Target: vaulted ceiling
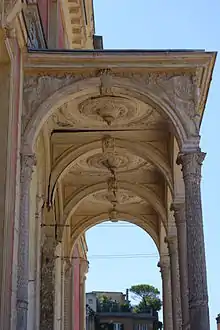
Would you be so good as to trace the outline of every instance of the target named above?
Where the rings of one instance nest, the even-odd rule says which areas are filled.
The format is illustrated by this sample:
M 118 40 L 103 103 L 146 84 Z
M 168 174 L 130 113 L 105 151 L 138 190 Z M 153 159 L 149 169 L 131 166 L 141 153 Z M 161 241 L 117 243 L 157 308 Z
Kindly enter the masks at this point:
M 98 222 L 109 219 L 113 221 L 125 219 L 137 224 L 149 232 L 158 245 L 161 221 L 166 229 L 167 224 L 166 213 L 166 195 L 167 187 L 172 185 L 171 156 L 172 136 L 169 130 L 168 121 L 152 106 L 128 97 L 117 95 L 105 95 L 92 98 L 85 95 L 67 103 L 57 109 L 48 120 L 43 129 L 48 133 L 44 137 L 49 145 L 49 154 L 51 169 L 48 192 L 48 201 L 51 206 L 56 201 L 57 222 L 63 223 L 69 219 L 73 233 L 77 234 L 79 230 L 86 229 Z

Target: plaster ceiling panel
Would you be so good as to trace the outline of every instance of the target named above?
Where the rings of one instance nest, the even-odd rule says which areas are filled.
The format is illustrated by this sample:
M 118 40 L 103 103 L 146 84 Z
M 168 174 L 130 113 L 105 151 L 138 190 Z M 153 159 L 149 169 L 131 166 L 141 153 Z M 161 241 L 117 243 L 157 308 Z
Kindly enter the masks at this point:
M 97 175 L 98 173 L 102 173 L 106 175 L 110 173 L 105 163 L 105 156 L 101 150 L 95 151 L 91 150 L 91 151 L 78 158 L 74 163 L 73 167 L 69 170 L 73 174 L 77 172 L 84 174 L 88 172 L 92 175 Z M 129 152 L 125 149 L 121 148 L 115 148 L 114 152 L 110 156 L 111 158 L 107 161 L 111 162 L 113 167 L 117 173 L 125 173 L 131 172 L 137 170 L 141 168 L 145 168 L 146 169 L 151 168 L 152 165 L 144 160 L 144 159 Z
M 73 146 L 72 145 L 66 144 L 52 144 L 53 148 L 52 146 L 52 161 L 55 162 L 59 157 L 59 156 L 69 149 L 69 148 Z
M 95 208 L 93 204 L 85 202 L 84 200 L 77 208 L 74 214 L 74 216 L 85 216 L 85 217 L 89 216 L 94 217 L 100 214 L 104 213 L 108 213 L 109 209 L 108 204 L 106 203 L 100 203 L 97 209 L 97 204 L 95 204 L 96 206 Z M 146 204 L 129 204 L 117 205 L 117 209 L 118 213 L 125 213 L 132 214 L 135 216 L 141 215 L 149 216 L 153 215 L 155 216 L 156 214 L 154 210 L 149 204 L 145 203 Z
M 134 204 L 144 203 L 144 202 L 140 197 L 129 191 L 119 189 L 117 192 L 117 201 L 119 205 Z M 92 203 L 98 204 L 102 203 L 106 204 L 110 204 L 111 201 L 109 197 L 110 197 L 108 191 L 106 190 L 102 190 L 104 191 L 96 192 L 88 197 L 88 201 Z
M 76 101 L 67 103 L 61 107 L 52 115 L 51 119 L 54 125 L 54 128 L 67 129 L 75 128 L 82 129 L 120 129 L 144 128 L 155 127 L 164 125 L 164 118 L 150 105 L 129 98 L 118 96 L 104 96 L 100 97 L 96 97 L 83 100 L 77 104 Z

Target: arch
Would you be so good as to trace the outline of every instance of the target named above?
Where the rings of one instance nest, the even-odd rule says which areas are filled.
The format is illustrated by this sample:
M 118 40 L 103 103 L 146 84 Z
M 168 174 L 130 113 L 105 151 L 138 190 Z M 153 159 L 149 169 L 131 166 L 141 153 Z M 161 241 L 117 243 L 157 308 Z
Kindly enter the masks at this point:
M 73 226 L 72 229 L 73 235 L 71 235 L 71 240 L 70 244 L 71 248 L 72 249 L 78 238 L 89 229 L 96 225 L 101 223 L 105 221 L 107 221 L 103 219 L 108 219 L 108 214 L 106 213 L 102 213 L 92 217 L 83 219 L 77 226 Z M 123 220 L 135 224 L 146 232 L 147 232 L 154 242 L 157 248 L 158 252 L 160 252 L 159 247 L 160 247 L 159 242 L 159 237 L 158 235 L 150 226 L 145 220 L 140 217 L 142 216 L 135 217 L 133 214 L 129 213 L 120 213 L 120 216 L 117 218 L 121 221 Z
M 150 204 L 159 216 L 163 223 L 165 228 L 167 228 L 167 223 L 166 210 L 165 208 L 156 194 L 153 190 L 146 186 L 135 185 L 124 181 L 119 181 L 118 184 L 120 188 L 134 193 Z M 81 202 L 92 193 L 102 191 L 100 190 L 106 189 L 106 184 L 105 182 L 99 183 L 83 188 L 76 193 L 70 200 L 64 209 L 64 223 L 68 222 L 68 221 L 73 214 L 75 210 L 79 204 Z
M 118 147 L 123 148 L 142 158 L 156 166 L 156 167 L 163 176 L 167 183 L 170 189 L 171 193 L 173 192 L 173 186 L 172 173 L 170 167 L 166 161 L 157 149 L 150 144 L 144 146 L 139 143 L 128 141 L 121 139 L 116 139 L 117 145 Z M 69 149 L 65 153 L 60 156 L 52 170 L 50 178 L 49 195 L 49 202 L 53 201 L 54 195 L 55 187 L 58 180 L 62 176 L 73 166 L 76 159 L 88 152 L 92 150 L 97 151 L 101 150 L 101 140 L 97 140 L 99 141 L 94 141 L 79 147 L 77 149 L 73 147 Z
M 45 100 L 41 104 L 34 113 L 27 126 L 24 133 L 24 144 L 28 144 L 33 149 L 37 135 L 45 122 L 54 111 L 65 103 L 70 101 L 80 96 L 84 95 L 88 97 L 100 95 L 100 77 L 94 77 L 92 78 L 82 79 L 58 90 Z M 169 118 L 179 144 L 181 146 L 187 138 L 188 134 L 186 127 L 186 123 L 182 122 L 181 118 L 179 118 L 180 114 L 175 111 L 169 104 L 161 100 L 157 95 L 153 93 L 142 84 L 135 82 L 130 78 L 112 77 L 112 89 L 114 89 L 115 95 L 125 96 L 130 95 L 131 97 L 146 103 L 151 104 L 160 111 L 161 111 Z

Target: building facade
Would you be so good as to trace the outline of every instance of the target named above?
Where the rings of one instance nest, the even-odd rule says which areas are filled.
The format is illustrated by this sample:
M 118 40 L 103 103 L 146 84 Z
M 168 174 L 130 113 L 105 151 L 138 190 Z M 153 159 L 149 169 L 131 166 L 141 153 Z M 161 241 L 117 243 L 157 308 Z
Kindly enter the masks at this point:
M 63 329 L 85 329 L 85 311 L 84 278 L 88 265 L 80 242 L 86 230 L 108 218 L 113 221 L 124 219 L 141 227 L 152 237 L 160 255 L 159 267 L 161 271 L 163 287 L 164 330 L 192 329 L 206 330 L 210 329 L 200 183 L 202 166 L 205 155 L 200 148 L 200 129 L 216 56 L 216 52 L 174 50 L 148 51 L 102 50 L 102 38 L 95 36 L 92 0 L 2 0 L 0 4 L 0 96 L 1 106 L 0 135 L 1 139 L 0 174 L 0 330 Z
M 91 329 L 102 330 L 156 330 L 161 329 L 162 324 L 158 319 L 158 313 L 149 308 L 143 313 L 135 313 L 130 305 L 128 297 L 128 289 L 125 295 L 121 292 L 108 292 L 94 291 L 86 294 L 86 301 L 88 310 L 87 317 L 87 330 L 93 330 Z M 102 300 L 102 297 L 108 298 L 111 303 L 104 307 L 105 306 L 100 305 L 100 297 Z

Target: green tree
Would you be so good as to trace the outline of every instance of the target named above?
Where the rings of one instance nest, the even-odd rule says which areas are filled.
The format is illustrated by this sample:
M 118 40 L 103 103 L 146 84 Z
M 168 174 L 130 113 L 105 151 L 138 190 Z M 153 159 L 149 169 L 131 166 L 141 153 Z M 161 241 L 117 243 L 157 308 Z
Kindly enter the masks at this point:
M 160 292 L 158 289 L 151 285 L 145 284 L 140 284 L 138 285 L 134 285 L 130 288 L 130 292 L 132 292 L 135 296 L 135 298 L 139 300 L 139 302 L 135 307 L 135 311 L 140 313 L 146 311 L 147 308 L 151 308 L 155 311 L 159 311 L 160 310 L 162 306 L 162 302 L 160 299 L 159 294 L 160 296 Z
M 112 300 L 111 298 L 106 296 L 107 295 L 101 295 L 99 296 L 98 297 L 98 303 L 100 311 L 107 312 L 109 311 L 112 305 Z

